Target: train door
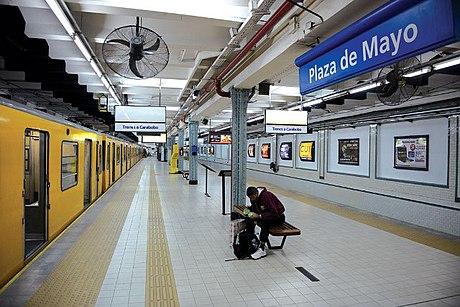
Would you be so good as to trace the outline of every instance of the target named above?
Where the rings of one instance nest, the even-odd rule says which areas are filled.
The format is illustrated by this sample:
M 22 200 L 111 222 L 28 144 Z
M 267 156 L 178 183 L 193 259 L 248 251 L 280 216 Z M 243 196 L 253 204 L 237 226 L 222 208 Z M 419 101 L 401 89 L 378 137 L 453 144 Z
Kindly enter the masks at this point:
M 23 192 L 24 208 L 24 216 L 23 220 L 24 230 L 25 250 L 24 258 L 27 259 L 45 243 L 48 239 L 48 202 L 49 176 L 48 171 L 49 137 L 47 132 L 29 129 L 26 128 L 24 142 L 24 188 Z
M 123 167 L 124 163 L 123 162 L 124 158 L 123 151 L 123 145 L 120 145 L 120 156 L 121 154 L 120 159 L 120 176 L 123 175 Z
M 106 190 L 107 181 L 106 174 L 106 156 L 107 154 L 106 141 L 103 140 L 102 143 L 102 154 L 101 158 L 102 162 L 101 164 L 102 178 L 102 192 L 103 194 Z
M 91 179 L 92 167 L 91 163 L 92 157 L 92 140 L 86 139 L 85 138 L 84 155 L 84 205 L 85 207 L 89 205 L 91 201 Z
M 128 145 L 125 145 L 125 162 L 126 160 L 125 167 L 125 168 L 126 173 L 129 169 L 130 168 L 129 163 L 129 156 L 130 156 L 129 152 L 130 148 L 129 149 Z
M 110 143 L 108 143 L 107 146 L 107 163 L 106 165 L 108 173 L 108 186 L 112 185 L 111 184 L 111 172 L 110 155 L 111 151 L 110 150 Z
M 115 182 L 115 143 L 112 143 L 112 183 Z
M 97 141 L 96 144 L 96 198 L 99 194 L 99 192 L 100 170 L 101 165 L 100 161 L 101 153 L 99 141 Z

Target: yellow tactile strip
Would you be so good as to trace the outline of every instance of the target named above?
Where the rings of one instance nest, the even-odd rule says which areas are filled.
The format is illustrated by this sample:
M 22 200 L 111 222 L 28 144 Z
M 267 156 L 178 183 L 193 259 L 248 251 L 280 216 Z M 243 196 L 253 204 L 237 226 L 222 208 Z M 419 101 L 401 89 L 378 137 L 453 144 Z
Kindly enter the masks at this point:
M 94 306 L 96 302 L 116 245 L 138 185 L 143 168 L 138 165 L 129 172 L 123 185 L 115 194 L 110 202 L 104 207 L 91 225 L 87 229 L 62 260 L 53 272 L 45 281 L 29 301 L 27 306 Z
M 327 211 L 356 221 L 410 240 L 422 244 L 432 247 L 457 256 L 460 256 L 460 243 L 456 241 L 437 235 L 400 224 L 394 223 L 390 221 L 376 217 L 367 215 L 350 209 L 325 202 L 302 194 L 284 190 L 271 186 L 269 187 L 266 183 L 251 181 L 250 184 L 254 186 L 265 186 L 274 192 L 296 200 L 303 203 L 322 209 Z
M 154 173 L 154 169 L 152 164 L 150 178 L 150 198 L 148 230 L 148 247 L 146 293 L 146 306 L 179 306 L 178 296 L 174 276 L 163 219 L 160 200 Z

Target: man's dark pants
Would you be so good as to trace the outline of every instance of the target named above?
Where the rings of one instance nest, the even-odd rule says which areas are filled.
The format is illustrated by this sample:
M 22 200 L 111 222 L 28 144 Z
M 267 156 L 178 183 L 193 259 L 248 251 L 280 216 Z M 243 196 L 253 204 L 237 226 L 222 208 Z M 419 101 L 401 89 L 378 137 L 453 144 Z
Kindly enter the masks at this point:
M 283 224 L 285 221 L 285 215 L 281 215 L 283 216 L 277 216 L 264 218 L 261 220 L 257 220 L 257 224 L 261 229 L 260 236 L 259 238 L 261 242 L 266 243 L 268 242 L 269 230 L 269 228 L 275 226 Z M 245 217 L 246 225 L 246 231 L 253 233 L 254 233 L 255 225 L 256 225 L 255 221 L 247 217 Z

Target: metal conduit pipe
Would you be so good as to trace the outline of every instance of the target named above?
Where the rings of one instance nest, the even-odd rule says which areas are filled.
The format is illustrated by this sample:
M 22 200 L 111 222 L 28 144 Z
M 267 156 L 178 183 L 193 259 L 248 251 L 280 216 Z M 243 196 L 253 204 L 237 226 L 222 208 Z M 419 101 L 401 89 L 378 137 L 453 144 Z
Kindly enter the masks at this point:
M 214 86 L 216 87 L 216 92 L 221 96 L 226 97 L 230 97 L 230 93 L 222 90 L 220 86 L 222 80 L 249 52 L 281 19 L 281 18 L 285 16 L 294 5 L 290 2 L 285 1 L 280 7 L 273 15 L 263 26 L 250 40 L 245 46 L 217 77 L 215 81 L 206 89 L 207 92 L 211 91 Z
M 237 55 L 226 67 L 218 76 L 204 91 L 204 95 L 199 98 L 195 103 L 190 105 L 184 113 L 184 117 L 199 104 L 204 98 L 208 97 L 213 89 L 214 88 L 219 95 L 223 97 L 230 97 L 230 93 L 222 90 L 221 86 L 221 82 L 225 75 L 229 73 L 243 58 L 268 32 L 270 30 L 285 16 L 294 5 L 292 3 L 285 1 L 272 16 L 262 27 L 249 41 L 240 51 Z
M 236 35 L 232 37 L 228 44 L 221 52 L 206 73 L 201 79 L 195 88 L 200 91 L 211 79 L 216 70 L 224 63 L 226 58 L 230 56 L 234 50 L 238 47 L 242 40 L 247 37 L 248 32 L 254 28 L 261 19 L 264 14 L 273 4 L 277 0 L 260 0 L 257 8 L 251 11 L 251 14 L 240 27 Z M 170 127 L 176 125 L 178 117 L 185 121 L 185 116 L 190 109 L 189 106 L 190 100 L 189 100 L 187 104 L 184 103 L 179 111 L 175 116 Z M 179 97 L 183 96 L 184 89 Z M 204 101 L 201 97 L 199 101 Z M 207 95 L 208 93 L 202 93 Z

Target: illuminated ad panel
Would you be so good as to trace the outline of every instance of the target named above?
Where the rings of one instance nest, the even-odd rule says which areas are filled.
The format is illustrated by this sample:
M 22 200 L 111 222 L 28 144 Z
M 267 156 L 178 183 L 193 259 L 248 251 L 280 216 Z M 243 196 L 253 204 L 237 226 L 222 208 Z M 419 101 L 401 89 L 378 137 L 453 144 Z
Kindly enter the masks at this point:
M 212 144 L 231 144 L 231 134 L 210 134 L 209 137 L 209 143 Z
M 115 106 L 115 131 L 128 131 L 133 132 L 156 133 L 161 133 L 166 132 L 166 107 L 153 107 Z
M 280 152 L 279 152 L 281 160 L 292 160 L 292 142 L 284 142 L 280 144 Z
M 272 144 L 268 143 L 264 143 L 263 145 L 262 143 L 261 150 L 261 157 L 265 159 L 270 159 L 270 145 Z
M 288 134 L 307 133 L 307 122 L 308 112 L 304 111 L 271 110 L 267 109 L 265 112 L 265 133 L 284 134 Z
M 248 157 L 253 158 L 255 157 L 255 144 L 249 144 L 248 147 Z
M 301 161 L 314 162 L 315 160 L 315 141 L 302 141 L 304 142 L 300 142 L 299 149 L 299 157 Z

